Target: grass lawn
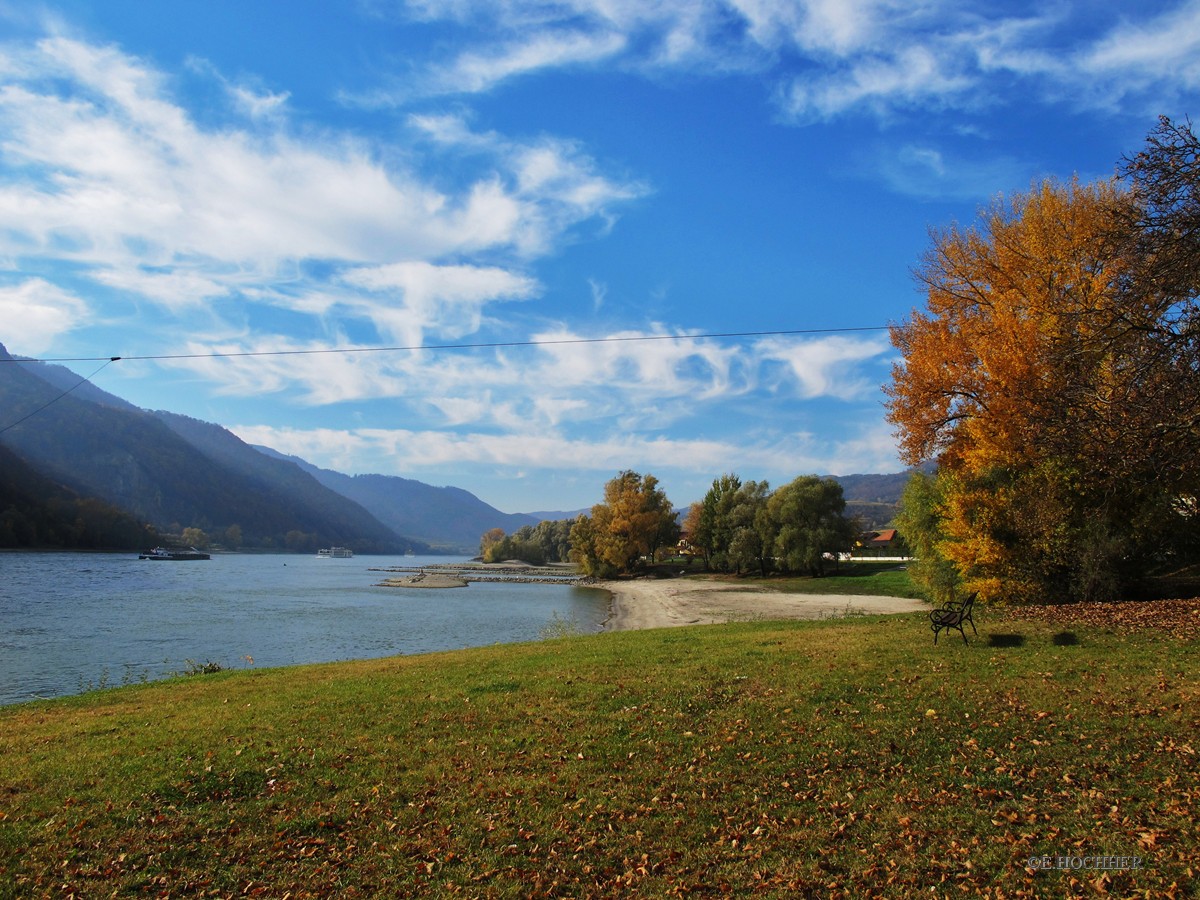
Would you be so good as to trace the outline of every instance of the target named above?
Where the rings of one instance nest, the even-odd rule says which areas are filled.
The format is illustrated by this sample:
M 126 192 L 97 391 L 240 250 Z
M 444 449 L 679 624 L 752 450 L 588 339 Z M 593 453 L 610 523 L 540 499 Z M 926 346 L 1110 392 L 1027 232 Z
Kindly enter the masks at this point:
M 1200 701 L 1195 639 L 1164 632 L 984 616 L 969 648 L 956 634 L 935 646 L 922 615 L 817 622 L 759 622 L 573 637 L 530 644 L 335 665 L 201 675 L 0 710 L 0 896 L 305 896 L 626 897 L 705 896 L 940 897 L 1195 896 L 1200 890 L 1197 753 Z M 1042 857 L 1137 857 L 1139 869 L 1034 870 L 1027 861 Z
M 826 576 L 818 578 L 804 578 L 766 579 L 761 582 L 766 587 L 777 586 L 778 590 L 793 593 L 806 593 L 891 596 L 922 599 L 923 595 L 912 583 L 905 564 L 893 562 L 874 562 L 857 561 L 841 563 Z

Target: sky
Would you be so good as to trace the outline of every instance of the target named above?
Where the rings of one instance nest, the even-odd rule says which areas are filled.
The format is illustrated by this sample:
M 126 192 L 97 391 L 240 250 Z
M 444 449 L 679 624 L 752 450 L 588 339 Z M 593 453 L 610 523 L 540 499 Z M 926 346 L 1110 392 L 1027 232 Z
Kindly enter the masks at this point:
M 957 0 L 218 0 L 70 0 L 42 5 L 0 0 L 0 340 L 12 354 L 55 360 L 137 405 L 220 423 L 244 439 L 350 474 L 375 472 L 464 488 L 506 512 L 580 509 L 602 500 L 603 484 L 624 468 L 655 475 L 675 505 L 692 503 L 724 472 L 780 485 L 800 475 L 901 471 L 881 392 L 897 358 L 885 331 L 924 302 L 912 275 L 937 228 L 972 223 L 982 209 L 1047 178 L 1107 179 L 1140 147 L 1159 117 L 1195 115 L 1200 84 L 1200 0 L 969 2 Z

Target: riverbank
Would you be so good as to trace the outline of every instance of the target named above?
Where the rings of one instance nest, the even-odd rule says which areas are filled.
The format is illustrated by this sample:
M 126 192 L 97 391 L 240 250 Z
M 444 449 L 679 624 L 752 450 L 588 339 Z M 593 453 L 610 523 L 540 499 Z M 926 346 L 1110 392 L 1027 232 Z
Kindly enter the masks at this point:
M 722 623 L 758 619 L 820 619 L 854 615 L 894 614 L 928 610 L 928 604 L 920 600 L 883 596 L 852 596 L 837 594 L 793 594 L 720 582 L 689 578 L 671 579 L 642 578 L 625 580 L 597 581 L 588 586 L 605 589 L 612 595 L 610 615 L 604 626 L 605 631 L 623 631 Z

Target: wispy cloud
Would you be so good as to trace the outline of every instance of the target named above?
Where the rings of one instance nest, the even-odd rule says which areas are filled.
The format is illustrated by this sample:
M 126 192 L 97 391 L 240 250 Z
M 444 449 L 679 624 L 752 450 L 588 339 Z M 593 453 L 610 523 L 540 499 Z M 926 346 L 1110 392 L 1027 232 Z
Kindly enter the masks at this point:
M 1136 92 L 1162 86 L 1170 90 L 1193 90 L 1200 85 L 1200 1 L 1191 0 L 1176 8 L 1168 9 L 1149 20 L 1139 23 L 1121 21 L 1102 39 L 1079 55 L 1077 61 L 1084 77 L 1102 77 L 1113 92 Z
M 769 390 L 781 402 L 827 398 L 860 403 L 876 391 L 889 347 L 884 339 L 835 336 L 810 339 L 762 339 L 742 345 L 682 335 L 671 340 L 576 343 L 581 337 L 566 329 L 557 329 L 534 336 L 543 346 L 490 350 L 434 352 L 356 352 L 303 354 L 314 347 L 277 339 L 218 345 L 225 358 L 204 356 L 214 345 L 212 341 L 196 342 L 196 358 L 170 361 L 170 365 L 193 372 L 233 396 L 256 396 L 266 392 L 281 392 L 292 402 L 315 406 L 389 398 L 402 399 L 422 420 L 438 427 L 486 426 L 530 438 L 554 428 L 568 434 L 659 431 L 672 422 L 724 415 L 753 390 Z M 613 338 L 666 337 L 669 332 L 615 332 Z M 279 353 L 275 355 L 246 357 L 246 351 Z
M 418 346 L 428 330 L 450 339 L 456 339 L 480 330 L 483 307 L 496 301 L 529 299 L 538 292 L 536 280 L 501 268 L 458 265 L 436 265 L 422 261 L 412 261 L 350 270 L 341 277 L 346 284 L 371 292 L 369 297 L 356 292 L 343 305 L 368 317 L 388 337 Z
M 531 38 L 464 54 L 448 64 L 436 67 L 428 77 L 426 90 L 432 93 L 473 93 L 486 90 L 501 82 L 513 77 L 550 68 L 585 65 L 612 58 L 625 48 L 628 40 L 620 34 L 609 32 L 591 34 L 567 31 L 550 31 L 535 34 Z
M 1200 76 L 1200 3 L 1190 0 L 1136 21 L 1091 4 L 1058 3 L 1035 9 L 987 8 L 966 0 L 933 0 L 919 4 L 887 0 L 789 0 L 771 4 L 756 0 L 661 0 L 652 4 L 621 0 L 511 0 L 409 0 L 401 5 L 420 20 L 457 23 L 468 48 L 429 66 L 428 91 L 486 92 L 517 76 L 599 62 L 633 71 L 686 70 L 693 73 L 755 70 L 772 76 L 782 113 L 797 122 L 809 122 L 862 113 L 884 117 L 929 107 L 969 110 L 995 105 L 993 76 L 1001 74 L 1025 83 L 1022 103 L 1040 97 L 1073 97 L 1077 103 L 1104 104 L 1133 91 L 1189 89 Z
M 872 178 L 881 179 L 895 193 L 926 199 L 960 198 L 977 200 L 995 193 L 998 185 L 1019 186 L 1027 176 L 1027 167 L 1017 159 L 995 154 L 973 159 L 930 145 L 907 143 L 898 146 L 880 146 L 858 157 L 860 170 L 870 173 Z
M 0 322 L 4 323 L 4 339 L 10 350 L 14 349 L 27 354 L 37 354 L 51 346 L 57 337 L 85 323 L 89 317 L 86 303 L 74 294 L 40 278 L 29 278 L 10 285 L 0 285 Z
M 305 315 L 339 312 L 371 326 L 382 339 L 419 343 L 427 332 L 453 339 L 479 328 L 487 304 L 529 298 L 539 291 L 535 280 L 520 270 L 526 262 L 559 246 L 575 226 L 590 219 L 610 228 L 618 206 L 644 193 L 644 187 L 603 174 L 578 145 L 549 137 L 523 142 L 458 126 L 457 135 L 416 121 L 406 156 L 425 163 L 407 168 L 384 163 L 381 148 L 346 132 L 294 137 L 283 94 L 231 83 L 209 65 L 193 62 L 192 72 L 212 77 L 226 92 L 233 115 L 225 126 L 200 125 L 171 95 L 166 80 L 153 67 L 114 48 L 55 34 L 30 45 L 6 45 L 0 70 L 0 159 L 9 174 L 0 184 L 0 256 L 76 266 L 78 276 L 157 304 L 167 315 L 203 308 L 213 315 L 242 320 L 242 309 L 260 304 Z M 455 181 L 420 174 L 446 155 L 466 153 L 479 161 L 477 171 Z M 488 266 L 470 263 L 474 255 L 487 257 Z
M 231 428 L 243 440 L 347 471 L 369 459 L 372 471 L 388 474 L 471 466 L 496 466 L 508 469 L 533 468 L 548 472 L 563 470 L 609 472 L 631 467 L 658 472 L 681 471 L 710 477 L 727 470 L 734 459 L 741 471 L 762 473 L 777 480 L 816 471 L 844 474 L 895 467 L 894 440 L 877 428 L 846 441 L 816 444 L 810 435 L 794 434 L 765 442 L 668 438 L 661 436 L 630 435 L 600 440 L 577 440 L 550 433 L 538 436 L 367 428 L 348 430 L 279 428 L 251 425 Z

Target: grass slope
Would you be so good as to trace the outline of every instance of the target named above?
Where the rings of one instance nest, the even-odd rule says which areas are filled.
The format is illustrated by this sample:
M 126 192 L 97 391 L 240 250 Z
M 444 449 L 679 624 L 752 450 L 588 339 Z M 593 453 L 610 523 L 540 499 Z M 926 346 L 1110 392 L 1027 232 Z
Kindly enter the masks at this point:
M 0 710 L 0 895 L 339 896 L 876 896 L 1190 896 L 1200 890 L 1195 737 L 1200 722 L 1194 641 L 1154 629 L 1132 632 L 1033 620 L 985 620 L 970 648 L 955 635 L 934 647 L 922 616 L 825 622 L 764 622 L 599 635 L 452 653 L 281 670 L 222 672 Z M 1032 871 L 1026 860 L 1042 856 L 1139 856 L 1142 868 L 1129 871 Z

